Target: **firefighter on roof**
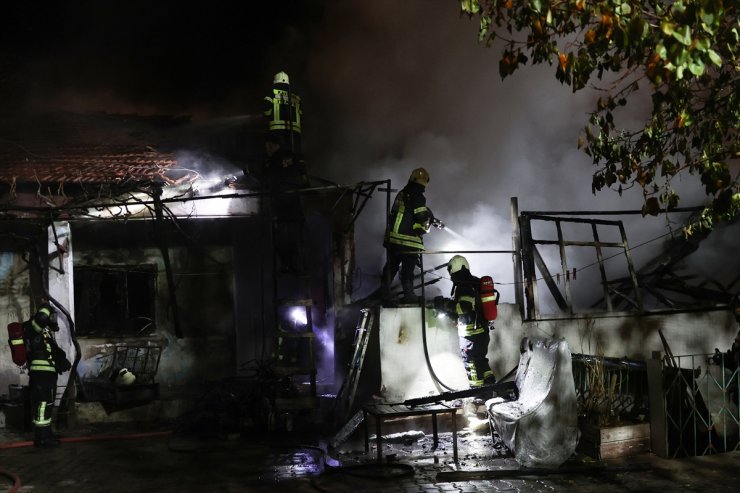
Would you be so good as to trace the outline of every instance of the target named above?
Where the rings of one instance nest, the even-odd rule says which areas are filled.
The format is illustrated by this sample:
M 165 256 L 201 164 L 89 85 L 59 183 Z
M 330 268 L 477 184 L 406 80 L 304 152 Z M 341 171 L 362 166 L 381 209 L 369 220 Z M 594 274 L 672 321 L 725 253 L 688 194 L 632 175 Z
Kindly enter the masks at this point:
M 266 105 L 264 114 L 268 119 L 269 134 L 279 138 L 282 149 L 287 152 L 297 161 L 302 161 L 301 135 L 302 131 L 302 118 L 301 97 L 291 91 L 289 77 L 285 72 L 281 71 L 274 76 L 271 94 L 264 98 Z
M 388 228 L 384 238 L 384 245 L 387 251 L 387 262 L 383 269 L 381 281 L 381 290 L 383 298 L 387 299 L 390 284 L 400 269 L 400 278 L 404 296 L 403 302 L 416 304 L 419 300 L 413 289 L 414 273 L 415 268 L 420 262 L 419 252 L 424 251 L 423 235 L 427 233 L 432 225 L 442 228 L 442 223 L 434 218 L 433 214 L 426 204 L 424 193 L 429 180 L 429 174 L 425 168 L 418 168 L 412 171 L 407 184 L 396 196 L 388 220 Z
M 493 372 L 490 367 L 487 355 L 490 338 L 489 333 L 489 324 L 484 315 L 479 291 L 481 283 L 479 278 L 471 274 L 468 262 L 462 255 L 455 255 L 448 262 L 447 269 L 453 283 L 452 294 L 454 299 L 448 299 L 441 296 L 435 297 L 433 305 L 435 309 L 456 318 L 461 353 L 469 383 L 471 388 L 494 384 L 496 380 Z
M 71 366 L 64 352 L 57 344 L 52 333 L 59 330 L 56 319 L 56 311 L 47 303 L 43 303 L 31 319 L 23 323 L 27 346 L 27 351 L 29 374 L 29 387 L 34 429 L 34 446 L 41 447 L 59 446 L 59 440 L 52 434 L 52 410 L 56 396 L 57 375 L 70 370 Z

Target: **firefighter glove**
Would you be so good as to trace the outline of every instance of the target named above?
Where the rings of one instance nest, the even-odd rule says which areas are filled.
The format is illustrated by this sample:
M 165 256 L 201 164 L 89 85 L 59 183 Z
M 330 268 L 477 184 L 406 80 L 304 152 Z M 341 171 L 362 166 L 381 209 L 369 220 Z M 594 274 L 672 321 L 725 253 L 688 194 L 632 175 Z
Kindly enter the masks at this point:
M 52 355 L 54 360 L 54 364 L 58 374 L 62 374 L 70 370 L 72 366 L 69 360 L 67 359 L 66 354 L 58 345 L 54 344 L 52 347 Z
M 442 296 L 436 296 L 433 301 L 433 305 L 436 310 L 444 310 L 445 308 L 445 298 Z

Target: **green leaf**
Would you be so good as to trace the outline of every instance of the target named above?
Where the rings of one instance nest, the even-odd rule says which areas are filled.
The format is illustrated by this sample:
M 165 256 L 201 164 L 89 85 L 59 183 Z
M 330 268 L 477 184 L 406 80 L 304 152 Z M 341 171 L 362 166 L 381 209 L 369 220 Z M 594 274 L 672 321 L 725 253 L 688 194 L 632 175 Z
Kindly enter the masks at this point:
M 627 3 L 622 3 L 621 5 L 617 7 L 616 12 L 621 15 L 626 16 L 630 15 L 632 11 L 631 10 L 631 6 Z
M 656 47 L 655 53 L 662 59 L 667 59 L 667 51 L 665 47 L 662 43 L 659 43 Z
M 479 41 L 483 41 L 487 36 L 490 30 L 491 18 L 487 16 L 481 16 L 479 30 Z M 493 39 L 489 42 L 492 43 Z M 490 48 L 490 43 L 489 46 Z
M 672 13 L 676 14 L 680 14 L 684 12 L 686 9 L 686 7 L 681 0 L 676 0 L 673 4 L 671 9 Z
M 718 54 L 713 50 L 711 48 L 707 50 L 707 53 L 710 59 L 715 65 L 720 66 L 722 65 L 722 59 L 719 54 Z
M 703 75 L 705 68 L 705 64 L 699 59 L 694 59 L 688 66 L 690 72 L 697 77 Z
M 529 2 L 532 8 L 535 12 L 540 12 L 541 10 L 541 0 L 530 0 Z
M 697 51 L 704 52 L 708 49 L 710 45 L 709 40 L 708 40 L 704 38 L 697 38 L 694 43 L 694 47 Z
M 668 49 L 668 59 L 674 67 L 679 67 L 685 64 L 688 60 L 688 51 L 685 46 L 675 43 Z M 671 69 L 670 63 L 666 68 Z
M 478 0 L 460 0 L 460 5 L 462 11 L 471 15 L 476 14 L 480 12 L 480 5 Z
M 691 45 L 691 29 L 689 25 L 684 25 L 679 28 L 672 33 L 672 36 L 682 44 L 686 46 Z
M 672 22 L 667 21 L 663 20 L 665 21 L 661 21 L 661 30 L 665 35 L 669 36 L 673 34 L 675 30 L 676 24 Z

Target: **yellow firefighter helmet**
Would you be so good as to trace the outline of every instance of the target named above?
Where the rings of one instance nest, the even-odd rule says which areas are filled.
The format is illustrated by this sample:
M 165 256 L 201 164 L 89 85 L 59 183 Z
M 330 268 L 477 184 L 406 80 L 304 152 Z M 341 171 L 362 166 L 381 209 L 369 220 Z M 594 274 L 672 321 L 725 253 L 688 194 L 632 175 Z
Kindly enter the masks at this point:
M 447 265 L 447 269 L 450 274 L 453 274 L 459 271 L 464 267 L 469 271 L 470 269 L 469 264 L 466 258 L 460 255 L 455 255 L 449 260 Z
M 131 385 L 136 381 L 136 376 L 126 368 L 122 368 L 118 373 L 115 379 L 115 384 L 117 385 L 126 386 Z
M 289 79 L 288 74 L 283 71 L 280 71 L 274 75 L 273 83 L 276 84 L 281 83 L 285 84 L 289 84 Z
M 423 186 L 427 185 L 429 181 L 429 174 L 425 168 L 420 167 L 413 170 L 409 178 L 409 182 L 412 182 L 420 184 Z

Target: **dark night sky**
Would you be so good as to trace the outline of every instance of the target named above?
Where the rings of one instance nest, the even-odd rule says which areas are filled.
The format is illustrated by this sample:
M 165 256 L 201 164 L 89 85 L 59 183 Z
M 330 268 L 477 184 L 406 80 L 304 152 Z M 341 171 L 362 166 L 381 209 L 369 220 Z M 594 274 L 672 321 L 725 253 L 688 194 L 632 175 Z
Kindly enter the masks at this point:
M 309 171 L 341 184 L 390 179 L 396 188 L 404 183 L 413 167 L 426 166 L 432 177 L 426 195 L 433 212 L 464 237 L 464 242 L 443 233 L 429 234 L 427 244 L 430 249 L 511 249 L 510 197 L 518 197 L 520 210 L 584 210 L 639 209 L 643 203 L 639 191 L 591 193 L 592 161 L 576 148 L 577 138 L 599 94 L 586 90 L 574 94 L 554 79 L 554 66 L 529 67 L 502 82 L 497 72 L 497 48 L 489 49 L 477 42 L 478 23 L 459 14 L 458 0 L 325 0 L 201 2 L 91 0 L 46 2 L 5 2 L 0 20 L 0 112 L 65 110 L 149 114 L 191 115 L 195 120 L 214 120 L 255 114 L 261 111 L 261 100 L 277 70 L 286 70 L 304 102 L 304 143 Z M 362 241 L 358 245 L 359 264 L 369 288 L 377 285 L 385 200 L 374 200 L 356 224 Z M 637 218 L 627 225 L 632 245 L 681 227 L 662 218 Z M 510 259 L 472 259 L 497 280 L 512 281 Z M 699 205 L 704 198 L 692 178 L 675 183 L 684 194 L 682 206 Z M 735 235 L 722 233 L 710 253 L 738 247 Z M 632 253 L 638 266 L 653 253 L 646 248 Z M 642 114 L 623 114 L 626 125 L 641 123 Z M 435 265 L 446 259 L 431 259 Z
M 135 111 L 142 113 L 192 114 L 197 117 L 212 117 L 244 112 L 268 85 L 274 72 L 283 68 L 297 75 L 305 71 L 306 56 L 310 46 L 310 27 L 321 18 L 323 7 L 320 1 L 304 0 L 288 2 L 232 2 L 114 1 L 10 2 L 3 7 L 0 38 L 1 86 L 4 111 L 58 108 L 77 110 Z

